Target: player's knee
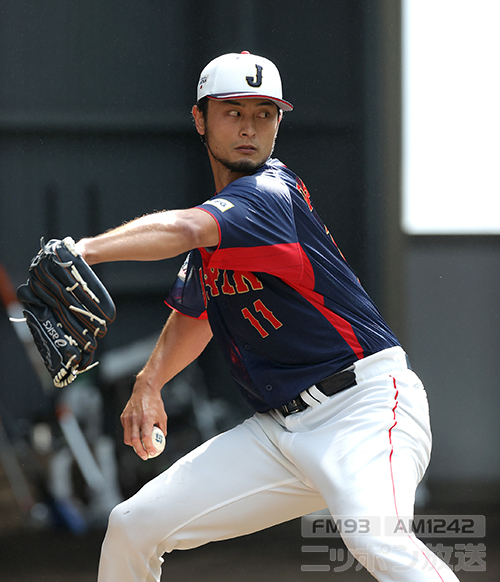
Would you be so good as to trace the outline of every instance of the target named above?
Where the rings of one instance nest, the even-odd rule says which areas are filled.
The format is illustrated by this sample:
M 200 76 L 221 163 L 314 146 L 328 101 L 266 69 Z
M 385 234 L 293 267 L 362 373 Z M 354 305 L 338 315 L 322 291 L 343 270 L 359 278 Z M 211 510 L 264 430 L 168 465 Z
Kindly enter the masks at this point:
M 115 507 L 110 513 L 106 535 L 102 546 L 100 567 L 103 572 L 112 573 L 110 580 L 128 579 L 139 580 L 160 580 L 163 549 L 147 526 L 145 519 L 141 518 L 142 511 L 128 500 Z M 126 572 L 126 576 L 120 575 Z
M 158 512 L 148 511 L 148 507 L 141 504 L 136 495 L 116 506 L 110 513 L 106 537 L 110 544 L 116 544 L 128 549 L 132 554 L 143 553 L 150 553 L 153 548 L 161 549 L 168 539 L 168 533 L 172 528 L 168 518 L 168 512 L 162 513 L 162 519 L 158 522 Z
M 131 506 L 130 501 L 126 501 L 116 506 L 111 512 L 109 517 L 106 538 L 112 542 L 116 542 L 122 545 L 137 547 L 141 545 L 141 535 L 142 528 L 136 517 L 136 513 Z
M 108 523 L 107 534 L 120 534 L 121 532 L 125 532 L 130 528 L 129 523 L 130 519 L 129 518 L 130 512 L 127 511 L 122 507 L 127 503 L 121 503 L 114 507 L 109 516 Z

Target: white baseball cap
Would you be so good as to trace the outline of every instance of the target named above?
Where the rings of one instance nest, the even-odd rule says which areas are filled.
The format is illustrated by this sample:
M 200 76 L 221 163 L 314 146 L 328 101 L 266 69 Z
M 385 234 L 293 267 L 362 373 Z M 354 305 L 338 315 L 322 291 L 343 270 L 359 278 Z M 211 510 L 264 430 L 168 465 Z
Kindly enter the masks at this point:
M 282 99 L 282 84 L 278 69 L 271 61 L 263 57 L 250 54 L 247 50 L 241 53 L 231 53 L 220 56 L 211 61 L 203 70 L 200 76 L 197 91 L 198 100 L 204 97 L 217 100 L 224 100 L 238 98 L 265 98 L 276 103 L 284 112 L 293 110 L 292 104 Z

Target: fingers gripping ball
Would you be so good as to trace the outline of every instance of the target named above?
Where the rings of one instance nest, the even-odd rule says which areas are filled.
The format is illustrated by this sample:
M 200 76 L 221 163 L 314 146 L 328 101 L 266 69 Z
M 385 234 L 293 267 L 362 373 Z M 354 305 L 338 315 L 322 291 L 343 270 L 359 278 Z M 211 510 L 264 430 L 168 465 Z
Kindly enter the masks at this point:
M 150 452 L 148 458 L 151 459 L 156 457 L 162 453 L 165 447 L 166 443 L 166 438 L 164 434 L 158 426 L 154 426 L 152 430 L 151 438 L 154 446 L 156 450 L 156 452 L 152 454 Z M 141 438 L 142 445 L 145 450 L 144 443 Z M 137 452 L 134 446 L 134 450 L 137 454 Z
M 77 250 L 73 240 L 68 237 L 63 240 L 52 239 L 46 244 L 42 240 L 41 249 L 31 262 L 28 281 L 17 289 L 17 296 L 23 306 L 23 312 L 37 348 L 56 387 L 63 387 L 73 381 L 79 374 L 95 365 L 94 355 L 99 339 L 106 334 L 108 325 L 114 321 L 116 313 L 113 301 L 105 287 Z

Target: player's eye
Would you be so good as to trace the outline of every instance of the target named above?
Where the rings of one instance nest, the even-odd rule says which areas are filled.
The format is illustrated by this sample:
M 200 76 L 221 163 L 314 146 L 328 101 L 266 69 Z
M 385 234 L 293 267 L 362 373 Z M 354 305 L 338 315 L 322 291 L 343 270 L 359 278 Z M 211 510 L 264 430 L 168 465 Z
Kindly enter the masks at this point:
M 272 112 L 270 110 L 266 109 L 262 110 L 257 114 L 257 116 L 258 118 L 263 119 L 267 119 L 271 117 L 272 116 Z
M 228 111 L 228 114 L 233 117 L 238 117 L 240 114 L 240 112 L 236 110 L 232 110 Z

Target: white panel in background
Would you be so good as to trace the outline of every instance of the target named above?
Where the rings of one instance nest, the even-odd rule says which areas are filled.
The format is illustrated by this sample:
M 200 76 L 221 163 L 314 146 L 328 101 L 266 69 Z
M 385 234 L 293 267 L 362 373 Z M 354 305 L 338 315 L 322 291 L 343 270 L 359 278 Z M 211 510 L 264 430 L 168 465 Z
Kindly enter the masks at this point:
M 500 0 L 403 0 L 403 141 L 402 164 L 402 229 L 410 234 L 500 234 Z

